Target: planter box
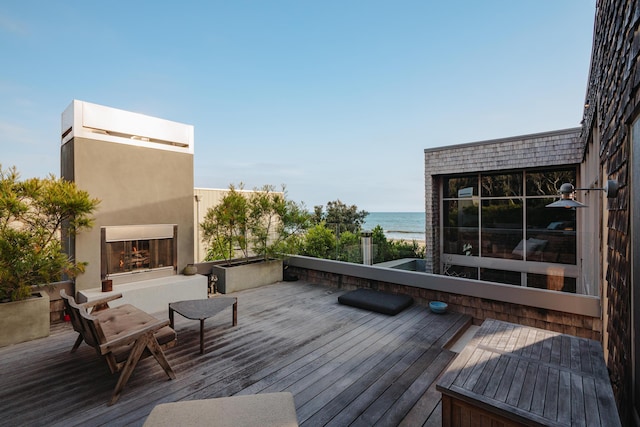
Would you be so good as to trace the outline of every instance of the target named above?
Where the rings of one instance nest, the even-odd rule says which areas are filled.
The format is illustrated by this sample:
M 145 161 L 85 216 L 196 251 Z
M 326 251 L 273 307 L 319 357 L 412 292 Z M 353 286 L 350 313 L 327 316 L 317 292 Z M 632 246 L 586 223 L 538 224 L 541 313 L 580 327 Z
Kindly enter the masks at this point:
M 50 306 L 48 294 L 42 292 L 33 293 L 33 297 L 27 300 L 3 303 L 0 303 L 0 341 L 0 347 L 15 344 L 49 336 L 50 330 Z
M 283 280 L 283 264 L 282 260 L 273 260 L 265 261 L 261 259 L 251 259 L 250 262 L 234 260 L 231 265 L 222 265 L 220 264 L 212 266 L 212 273 L 217 276 L 217 287 L 218 291 L 224 294 L 262 286 Z

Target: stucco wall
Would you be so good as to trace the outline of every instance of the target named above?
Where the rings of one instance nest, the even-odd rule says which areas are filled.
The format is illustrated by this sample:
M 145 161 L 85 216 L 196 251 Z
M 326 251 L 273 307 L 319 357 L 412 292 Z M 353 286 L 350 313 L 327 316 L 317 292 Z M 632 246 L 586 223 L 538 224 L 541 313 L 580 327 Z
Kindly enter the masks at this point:
M 88 191 L 91 196 L 102 200 L 95 214 L 95 226 L 89 231 L 78 234 L 75 244 L 76 260 L 89 262 L 85 273 L 76 278 L 76 291 L 100 287 L 100 226 L 151 224 L 178 224 L 178 273 L 186 264 L 194 262 L 193 158 L 191 154 L 76 137 L 62 146 L 62 176 L 75 181 L 79 188 Z

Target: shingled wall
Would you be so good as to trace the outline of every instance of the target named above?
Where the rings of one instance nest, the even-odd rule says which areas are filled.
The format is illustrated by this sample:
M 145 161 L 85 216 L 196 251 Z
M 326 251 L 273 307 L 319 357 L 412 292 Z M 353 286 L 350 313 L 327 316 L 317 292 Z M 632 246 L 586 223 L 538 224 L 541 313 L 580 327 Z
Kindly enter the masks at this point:
M 577 164 L 582 161 L 583 143 L 580 137 L 581 128 L 572 128 L 562 130 L 512 137 L 428 149 L 424 149 L 425 161 L 425 184 L 426 244 L 425 253 L 427 273 L 437 273 L 439 261 L 438 243 L 441 238 L 438 234 L 440 225 L 439 200 L 440 179 L 442 175 L 533 168 Z
M 617 179 L 621 186 L 618 196 L 608 201 L 608 217 L 606 243 L 606 257 L 608 264 L 606 275 L 605 291 L 609 302 L 606 312 L 609 318 L 607 329 L 608 366 L 614 391 L 623 425 L 632 425 L 633 400 L 632 395 L 632 338 L 631 297 L 632 293 L 631 264 L 629 250 L 631 242 L 629 201 L 630 197 L 630 144 L 629 124 L 639 116 L 640 98 L 637 91 L 640 81 L 640 67 L 638 63 L 640 48 L 640 6 L 638 1 L 628 0 L 599 0 L 597 4 L 592 55 L 582 136 L 585 142 L 600 135 L 600 161 L 610 179 Z

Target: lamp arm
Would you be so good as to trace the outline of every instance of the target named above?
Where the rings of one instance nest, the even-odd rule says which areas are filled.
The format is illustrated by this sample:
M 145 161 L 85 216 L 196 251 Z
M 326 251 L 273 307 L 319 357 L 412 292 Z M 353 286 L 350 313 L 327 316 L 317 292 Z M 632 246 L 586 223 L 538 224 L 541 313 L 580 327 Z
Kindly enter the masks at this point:
M 615 180 L 608 180 L 604 188 L 596 188 L 598 187 L 590 188 L 574 188 L 574 191 L 588 191 L 595 190 L 604 191 L 608 198 L 615 198 L 618 192 L 619 186 L 618 182 Z

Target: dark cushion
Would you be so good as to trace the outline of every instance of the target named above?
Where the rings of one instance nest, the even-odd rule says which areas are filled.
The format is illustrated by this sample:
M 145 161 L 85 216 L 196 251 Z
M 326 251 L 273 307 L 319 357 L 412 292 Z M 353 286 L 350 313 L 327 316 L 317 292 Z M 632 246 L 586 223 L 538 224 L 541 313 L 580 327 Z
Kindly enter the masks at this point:
M 359 289 L 345 293 L 338 298 L 338 301 L 342 304 L 391 315 L 395 315 L 411 305 L 413 302 L 413 298 L 407 295 L 394 294 L 368 289 Z

